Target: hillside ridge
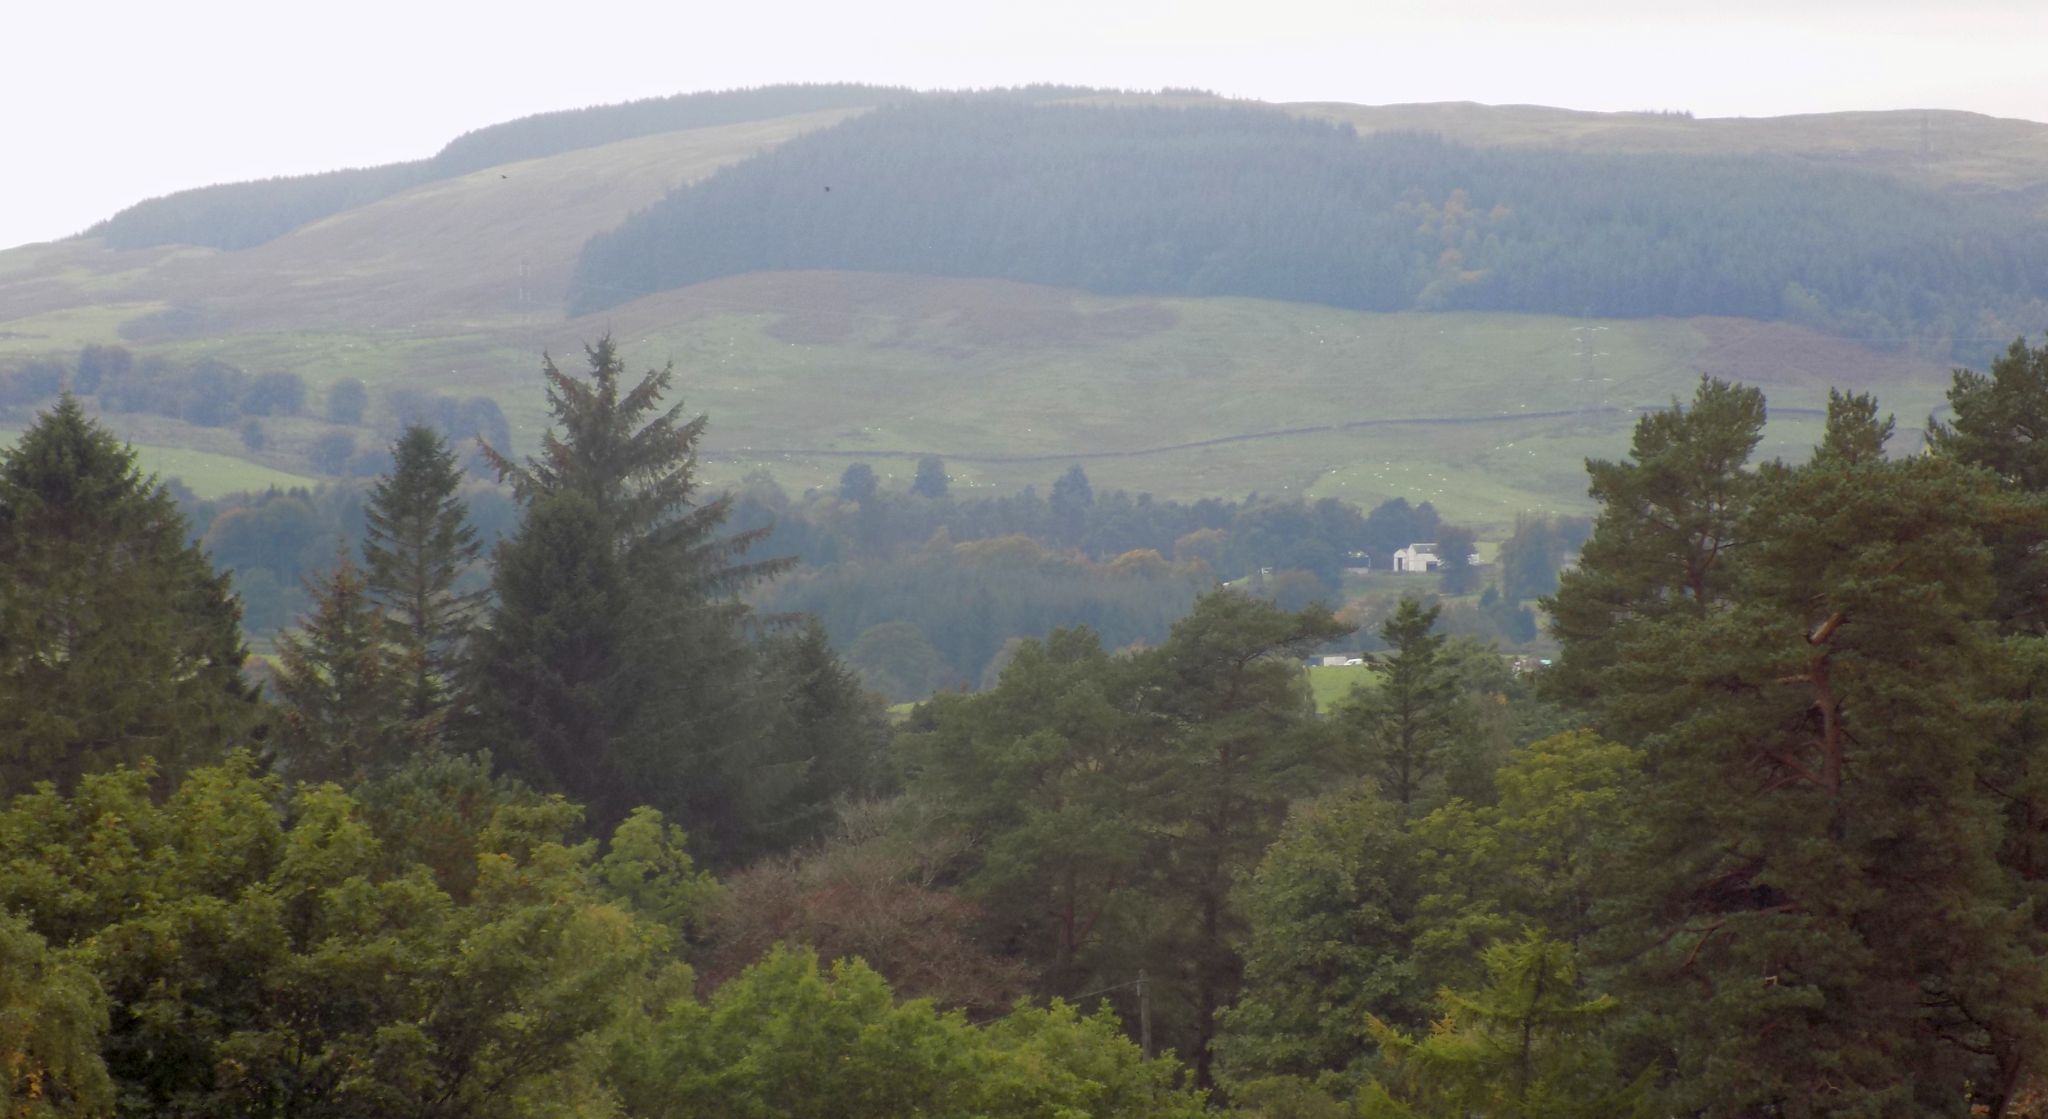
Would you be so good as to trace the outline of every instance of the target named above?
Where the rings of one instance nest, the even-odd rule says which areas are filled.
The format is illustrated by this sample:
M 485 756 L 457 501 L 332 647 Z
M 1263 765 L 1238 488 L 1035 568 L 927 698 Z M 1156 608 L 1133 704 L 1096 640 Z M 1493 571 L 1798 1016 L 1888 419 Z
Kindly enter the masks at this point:
M 289 374 L 305 385 L 301 412 L 248 416 L 219 427 L 167 414 L 109 413 L 108 420 L 165 464 L 205 461 L 208 493 L 235 487 L 233 462 L 248 464 L 247 484 L 344 475 L 373 460 L 396 418 L 427 406 L 461 417 L 495 401 L 517 449 L 529 449 L 544 419 L 535 374 L 542 351 L 574 356 L 579 345 L 611 330 L 637 365 L 675 361 L 691 408 L 710 413 L 706 478 L 723 485 L 763 467 L 792 487 L 830 484 L 850 462 L 871 460 L 880 474 L 912 468 L 907 452 L 931 450 L 954 460 L 962 488 L 1045 486 L 1066 462 L 1087 461 L 1099 484 L 1180 497 L 1297 492 L 1364 502 L 1395 495 L 1432 499 L 1468 524 L 1509 525 L 1520 509 L 1584 510 L 1583 458 L 1620 454 L 1636 409 L 1666 405 L 1705 374 L 1760 382 L 1773 400 L 1772 453 L 1796 454 L 1831 383 L 1874 392 L 1910 426 L 1938 407 L 1950 363 L 1982 365 L 2018 331 L 2002 322 L 1965 323 L 1954 339 L 1963 354 L 1921 353 L 1851 331 L 1703 315 L 1627 319 L 1449 309 L 1368 311 L 1201 291 L 1094 293 L 1070 284 L 848 270 L 767 270 L 716 278 L 569 318 L 562 306 L 581 247 L 692 183 L 874 112 L 851 108 L 635 136 L 415 185 L 239 250 L 173 245 L 123 249 L 91 237 L 0 252 L 0 380 L 27 361 L 73 367 L 84 346 L 113 344 L 184 370 L 230 365 L 252 378 Z M 1467 106 L 1432 111 L 1514 132 L 1518 111 L 1595 147 L 1695 131 L 1702 122 Z M 1423 112 L 1350 107 L 1359 134 L 1414 132 Z M 350 379 L 367 386 L 368 409 L 351 423 L 328 419 L 329 395 Z M 1112 104 L 1237 105 L 1212 96 L 1088 94 Z M 354 447 L 344 467 L 321 466 L 314 451 L 344 435 Z M 1427 424 L 1497 409 L 1517 413 L 1498 422 Z M 805 201 L 829 183 L 797 181 Z M 0 417 L 18 427 L 33 402 Z M 1427 199 L 1440 222 L 1449 193 Z

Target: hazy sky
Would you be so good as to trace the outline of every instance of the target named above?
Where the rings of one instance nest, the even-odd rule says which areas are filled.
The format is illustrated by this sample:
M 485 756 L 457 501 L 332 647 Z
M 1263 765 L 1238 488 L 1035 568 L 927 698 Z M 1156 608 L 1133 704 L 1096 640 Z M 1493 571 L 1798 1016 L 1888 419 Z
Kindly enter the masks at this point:
M 15 5 L 8 17 L 9 56 L 0 66 L 0 247 L 65 236 L 135 200 L 208 183 L 423 157 L 465 130 L 535 112 L 679 92 L 791 81 L 861 81 L 929 87 L 1008 85 L 1042 81 L 1137 88 L 1192 86 L 1273 101 L 1534 103 L 1593 110 L 1688 109 L 1701 116 L 1757 116 L 1846 109 L 1953 108 L 2048 122 L 2048 88 L 2039 64 L 2048 35 L 2048 0 L 1408 0 L 1311 3 L 1304 0 L 1049 0 L 673 1 L 359 0 L 348 4 L 266 0 L 48 0 Z

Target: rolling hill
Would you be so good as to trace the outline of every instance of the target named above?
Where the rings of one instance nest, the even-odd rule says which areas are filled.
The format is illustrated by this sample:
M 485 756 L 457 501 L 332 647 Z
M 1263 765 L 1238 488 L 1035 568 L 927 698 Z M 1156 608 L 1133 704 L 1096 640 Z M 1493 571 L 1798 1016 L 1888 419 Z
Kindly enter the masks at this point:
M 566 310 L 586 246 L 720 178 L 743 184 L 799 140 L 816 145 L 897 93 L 833 105 L 636 131 L 601 110 L 532 127 L 503 146 L 514 158 L 374 192 L 238 249 L 98 235 L 0 253 L 0 367 L 112 342 L 171 362 L 224 361 L 251 372 L 294 372 L 311 388 L 310 416 L 261 421 L 273 438 L 251 451 L 231 431 L 163 417 L 110 416 L 114 426 L 147 448 L 182 449 L 250 463 L 249 485 L 311 473 L 306 448 L 331 426 L 316 418 L 326 388 L 348 377 L 368 383 L 374 403 L 359 438 L 376 439 L 387 388 L 496 399 L 519 442 L 530 441 L 543 417 L 536 369 L 542 349 L 561 355 L 609 329 L 637 364 L 675 360 L 689 407 L 711 413 L 706 470 L 717 480 L 765 465 L 788 487 L 828 482 L 853 460 L 904 476 L 916 455 L 941 454 L 964 485 L 1045 485 L 1071 462 L 1084 462 L 1096 483 L 1180 496 L 1259 492 L 1428 497 L 1454 518 L 1503 526 L 1522 508 L 1583 508 L 1580 458 L 1620 452 L 1637 409 L 1665 405 L 1704 372 L 1760 383 L 1774 403 L 1773 439 L 1789 454 L 1809 438 L 1829 384 L 1875 390 L 1909 430 L 1939 404 L 1952 353 L 1980 362 L 2022 328 L 1998 316 L 1950 327 L 1943 347 L 1865 346 L 1824 316 L 1779 322 L 1706 314 L 1606 318 L 1497 309 L 1367 309 L 1178 286 L 1093 292 L 1085 277 L 913 273 L 887 261 L 747 261 L 674 287 L 633 291 L 574 317 Z M 1454 144 L 1533 151 L 1568 167 L 1571 154 L 1766 160 L 1781 173 L 1934 199 L 1975 223 L 1994 210 L 2027 236 L 2048 184 L 2048 126 L 1954 114 L 1851 114 L 1766 121 L 1710 121 L 1513 107 L 1309 105 L 1284 112 L 1373 134 L 1431 132 Z M 1030 104 L 1213 105 L 1214 99 L 1039 90 Z M 2024 312 L 2044 265 L 2021 253 L 1997 289 Z M 233 484 L 210 457 L 212 487 Z

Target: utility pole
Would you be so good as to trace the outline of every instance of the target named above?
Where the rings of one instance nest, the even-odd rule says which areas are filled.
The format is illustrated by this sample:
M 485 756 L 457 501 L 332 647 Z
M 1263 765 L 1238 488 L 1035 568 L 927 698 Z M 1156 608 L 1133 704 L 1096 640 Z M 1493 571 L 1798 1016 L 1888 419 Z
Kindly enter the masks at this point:
M 1137 989 L 1141 1050 L 1144 1057 L 1149 1060 L 1155 1056 L 1151 1025 L 1151 1004 L 1146 972 L 1141 966 L 1137 981 Z

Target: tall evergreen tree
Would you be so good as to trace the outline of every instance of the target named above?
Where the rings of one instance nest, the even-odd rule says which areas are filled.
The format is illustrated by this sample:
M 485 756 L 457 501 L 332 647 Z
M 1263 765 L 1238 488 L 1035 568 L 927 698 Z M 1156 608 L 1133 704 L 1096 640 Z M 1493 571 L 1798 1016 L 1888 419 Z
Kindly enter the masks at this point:
M 1148 951 L 1178 977 L 1164 991 L 1185 1013 L 1184 1051 L 1190 1052 L 1199 1084 L 1213 1085 L 1213 1048 L 1218 1012 L 1232 1000 L 1241 981 L 1244 920 L 1230 898 L 1237 880 L 1252 868 L 1279 832 L 1291 801 L 1313 790 L 1331 772 L 1329 736 L 1316 718 L 1298 665 L 1307 651 L 1350 632 L 1319 604 L 1292 614 L 1227 589 L 1205 596 L 1159 647 L 1137 655 L 1132 665 L 1142 726 L 1134 733 L 1152 758 L 1149 772 L 1135 783 L 1132 809 L 1142 832 L 1164 856 L 1150 870 L 1148 891 L 1158 917 Z
M 1931 448 L 1944 456 L 1983 466 L 2021 488 L 2036 492 L 2048 490 L 2048 442 L 2041 437 L 2048 429 L 2048 341 L 2038 348 L 2029 348 L 2024 337 L 2015 340 L 2004 355 L 1993 362 L 1987 374 L 1960 367 L 1954 370 L 1948 400 L 1953 417 L 1946 422 L 1930 418 L 1927 438 Z
M 615 751 L 645 701 L 620 684 L 634 667 L 626 648 L 632 633 L 632 609 L 620 563 L 603 536 L 608 527 L 581 495 L 565 493 L 545 496 L 528 505 L 519 531 L 499 549 L 494 568 L 494 610 L 476 641 L 478 703 L 484 713 L 485 746 L 495 742 L 516 768 L 542 787 L 561 790 L 598 813 L 622 816 L 634 803 L 632 783 Z M 633 684 L 650 687 L 652 680 L 635 676 Z
M 462 474 L 443 437 L 429 426 L 409 425 L 392 446 L 393 469 L 374 484 L 366 511 L 365 580 L 370 598 L 391 619 L 413 665 L 407 715 L 415 721 L 426 721 L 445 706 L 463 644 L 474 624 L 484 596 L 482 591 L 459 592 L 456 583 L 477 560 L 481 548 L 459 492 Z
M 877 782 L 881 754 L 890 733 L 881 705 L 865 692 L 858 677 L 835 655 L 824 628 L 812 618 L 765 636 L 757 645 L 761 701 L 770 707 L 772 722 L 752 763 L 757 776 L 748 782 L 749 803 L 744 814 L 752 821 L 740 856 L 785 850 L 822 838 L 835 819 L 834 798 L 873 789 Z
M 365 579 L 343 553 L 329 574 L 310 588 L 314 606 L 297 629 L 280 634 L 273 686 L 284 709 L 279 731 L 279 754 L 284 775 L 300 781 L 333 781 L 352 786 L 403 763 L 427 729 L 413 716 L 420 653 L 394 640 L 396 624 L 374 607 Z
M 1442 609 L 1437 605 L 1424 609 L 1415 599 L 1403 599 L 1394 615 L 1381 626 L 1378 634 L 1391 651 L 1374 659 L 1370 667 L 1379 678 L 1377 686 L 1358 686 L 1341 704 L 1335 717 L 1363 768 L 1406 818 L 1427 808 L 1426 801 L 1438 792 L 1457 728 L 1458 682 L 1443 652 L 1447 637 L 1432 632 Z
M 966 889 L 990 908 L 1024 956 L 1040 968 L 1040 990 L 1069 997 L 1101 984 L 1101 955 L 1133 906 L 1141 904 L 1133 887 L 1146 856 L 1158 854 L 1144 842 L 1132 807 L 1137 774 L 1149 769 L 1126 710 L 1130 683 L 1127 663 L 1114 660 L 1087 629 L 1061 629 L 1041 641 L 1022 641 L 994 686 L 974 695 L 940 695 L 919 708 L 918 725 L 896 745 L 916 797 L 935 807 L 944 828 L 984 837 L 981 851 L 965 873 Z
M 1315 714 L 1298 663 L 1303 653 L 1348 631 L 1319 606 L 1292 613 L 1228 589 L 1204 596 L 1159 647 L 1112 658 L 1088 630 L 1057 630 L 1046 642 L 1025 642 L 990 692 L 938 698 L 920 711 L 915 733 L 899 740 L 913 795 L 932 805 L 941 824 L 984 839 L 963 870 L 970 889 L 987 900 L 1003 931 L 1041 971 L 1048 993 L 1068 995 L 1129 983 L 1142 968 L 1154 979 L 1156 1028 L 1165 1043 L 1190 1056 L 1202 1084 L 1212 1083 L 1210 1046 L 1217 1012 L 1237 990 L 1243 922 L 1230 892 L 1279 832 L 1290 800 L 1312 790 L 1330 771 L 1330 739 Z
M 255 690 L 243 680 L 240 611 L 225 574 L 215 572 L 204 553 L 186 542 L 187 526 L 168 493 L 137 468 L 134 453 L 88 417 L 68 394 L 0 457 L 0 799 L 48 779 L 66 787 L 82 774 L 154 757 L 165 780 L 244 741 L 256 722 Z
M 1506 603 L 1515 604 L 1553 593 L 1557 588 L 1558 572 L 1557 535 L 1551 518 L 1518 513 L 1514 533 L 1501 546 L 1499 556 L 1501 571 L 1501 594 Z
M 1948 395 L 1952 415 L 1947 423 L 1930 417 L 1927 434 L 1930 453 L 1991 470 L 2016 492 L 2048 496 L 2048 447 L 2041 435 L 2048 432 L 2048 343 L 2030 349 L 2021 337 L 1984 373 L 1957 368 Z M 2048 546 L 2048 534 L 2028 524 L 2008 522 L 1993 527 L 1999 585 L 1998 617 L 2005 628 L 2037 635 L 2048 633 Z
M 1424 1026 L 1435 979 L 1417 960 L 1417 911 L 1424 889 L 1419 844 L 1398 806 L 1363 781 L 1347 788 L 1295 804 L 1280 834 L 1238 884 L 1234 901 L 1248 925 L 1242 946 L 1245 974 L 1242 995 L 1222 1014 L 1218 1053 L 1227 1078 L 1235 1083 L 1281 1075 L 1311 1078 L 1328 1071 L 1362 1080 L 1375 1049 L 1368 1028 L 1376 1018 L 1410 1029 Z
M 1620 876 L 1606 951 L 1672 1075 L 1665 1104 L 1678 1112 L 1729 1116 L 1961 1114 L 1973 1098 L 2000 1115 L 2025 1057 L 2041 1046 L 2044 944 L 2029 917 L 2028 888 L 2000 862 L 2007 797 L 1995 779 L 1996 748 L 2012 715 L 2005 657 L 1992 617 L 1995 583 L 1986 527 L 2027 515 L 1988 475 L 1936 457 L 1889 461 L 1877 454 L 1889 425 L 1864 398 L 1836 396 L 1823 445 L 1810 464 L 1761 470 L 1727 538 L 1743 542 L 1717 566 L 1706 596 L 1678 584 L 1680 609 L 1618 616 L 1607 633 L 1566 632 L 1567 662 L 1593 643 L 1611 720 L 1647 748 L 1643 841 Z M 1611 569 L 1588 577 L 1645 586 L 1647 578 Z
M 1703 377 L 1689 408 L 1679 406 L 1643 417 L 1636 425 L 1629 458 L 1621 461 L 1588 460 L 1589 492 L 1603 507 L 1576 569 L 1561 576 L 1558 593 L 1543 600 L 1553 629 L 1568 651 L 1547 681 L 1559 693 L 1590 699 L 1600 673 L 1617 662 L 1609 636 L 1626 620 L 1702 615 L 1727 593 L 1732 565 L 1727 562 L 1757 483 L 1745 467 L 1762 435 L 1765 418 L 1764 396 L 1754 388 Z
M 1463 595 L 1478 591 L 1480 584 L 1480 572 L 1471 560 L 1477 546 L 1475 534 L 1468 528 L 1453 526 L 1444 526 L 1437 535 L 1438 554 L 1440 562 L 1440 588 L 1445 595 Z
M 838 491 L 842 500 L 857 503 L 865 503 L 871 501 L 877 493 L 879 481 L 872 467 L 864 462 L 854 462 L 842 472 Z
M 608 336 L 587 349 L 589 378 L 572 377 L 545 361 L 548 400 L 556 425 L 545 434 L 539 455 L 519 464 L 487 444 L 483 451 L 527 508 L 526 520 L 500 551 L 495 575 L 496 607 L 477 643 L 478 702 L 538 778 L 589 804 L 595 824 L 606 828 L 639 804 L 652 804 L 676 818 L 720 853 L 738 851 L 750 826 L 748 789 L 769 713 L 759 698 L 754 659 L 743 632 L 749 613 L 734 592 L 786 565 L 786 561 L 747 562 L 741 556 L 767 529 L 721 534 L 730 499 L 700 500 L 694 458 L 706 418 L 683 419 L 680 404 L 662 407 L 674 370 L 653 370 L 629 385 L 615 345 Z
M 1057 479 L 1052 486 L 1048 503 L 1054 522 L 1055 534 L 1061 543 L 1071 546 L 1080 544 L 1086 530 L 1089 514 L 1095 502 L 1092 486 L 1084 470 L 1077 462 Z

